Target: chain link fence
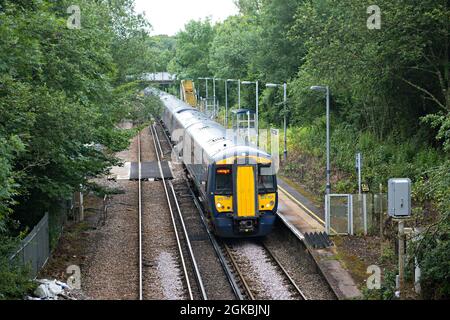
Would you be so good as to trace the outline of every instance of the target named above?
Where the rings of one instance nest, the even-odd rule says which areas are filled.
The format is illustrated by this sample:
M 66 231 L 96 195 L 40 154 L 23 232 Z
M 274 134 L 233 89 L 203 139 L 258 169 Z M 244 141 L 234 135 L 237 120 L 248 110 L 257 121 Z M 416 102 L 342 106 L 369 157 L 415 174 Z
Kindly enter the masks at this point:
M 36 278 L 39 272 L 45 265 L 50 257 L 51 251 L 56 245 L 64 229 L 68 216 L 73 210 L 72 200 L 62 200 L 54 204 L 50 209 L 34 227 L 30 233 L 21 241 L 19 246 L 10 258 L 11 262 L 25 267 L 29 267 L 31 277 Z
M 26 238 L 22 240 L 18 249 L 10 258 L 12 262 L 25 266 L 29 266 L 31 275 L 34 279 L 40 270 L 46 263 L 49 257 L 50 253 L 49 223 L 49 215 L 47 212 L 37 225 L 33 229 Z

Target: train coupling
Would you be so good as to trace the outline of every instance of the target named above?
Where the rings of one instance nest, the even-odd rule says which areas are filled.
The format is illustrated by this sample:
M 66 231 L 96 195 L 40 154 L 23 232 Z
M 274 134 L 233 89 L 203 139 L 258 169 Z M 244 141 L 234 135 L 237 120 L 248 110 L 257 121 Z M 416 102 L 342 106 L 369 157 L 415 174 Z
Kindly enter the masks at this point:
M 257 228 L 257 220 L 251 219 L 253 220 L 241 220 L 237 221 L 238 232 L 240 233 L 244 233 L 249 234 L 247 233 L 252 233 L 256 232 Z

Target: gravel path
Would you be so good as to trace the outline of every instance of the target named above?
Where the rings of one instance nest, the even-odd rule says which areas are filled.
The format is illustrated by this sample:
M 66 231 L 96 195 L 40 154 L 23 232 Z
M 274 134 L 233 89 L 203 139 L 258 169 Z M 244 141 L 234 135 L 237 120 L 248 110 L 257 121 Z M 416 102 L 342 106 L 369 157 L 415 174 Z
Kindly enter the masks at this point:
M 138 279 L 138 252 L 137 248 L 138 236 L 138 218 L 137 203 L 138 199 L 137 182 L 127 181 L 107 182 L 105 178 L 104 184 L 113 185 L 123 190 L 123 194 L 116 195 L 111 198 L 110 207 L 105 225 L 97 230 L 93 231 L 90 251 L 92 252 L 91 259 L 87 264 L 86 270 L 82 270 L 82 286 L 86 295 L 92 299 L 101 300 L 131 300 L 139 298 L 136 286 Z M 132 141 L 129 149 L 117 155 L 122 161 L 135 161 L 137 150 L 137 138 Z

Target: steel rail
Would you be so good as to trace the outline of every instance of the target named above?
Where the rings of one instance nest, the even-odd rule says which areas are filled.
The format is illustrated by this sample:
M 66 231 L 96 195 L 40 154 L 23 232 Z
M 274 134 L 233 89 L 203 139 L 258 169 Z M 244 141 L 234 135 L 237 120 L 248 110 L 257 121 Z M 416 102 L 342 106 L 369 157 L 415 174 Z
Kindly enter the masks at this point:
M 208 300 L 206 292 L 200 272 L 198 266 L 192 247 L 189 235 L 188 234 L 187 229 L 184 222 L 184 218 L 179 204 L 175 190 L 173 186 L 172 182 L 169 181 L 169 185 L 172 192 L 172 196 L 174 200 L 181 223 L 186 242 L 193 265 L 194 272 L 196 276 L 198 286 L 199 286 L 203 300 Z M 161 151 L 162 156 L 164 154 L 161 145 L 157 131 L 155 127 L 153 127 L 157 141 Z
M 218 257 L 222 267 L 236 297 L 240 300 L 245 300 L 245 296 L 242 293 L 234 277 L 233 273 L 229 267 L 217 241 L 215 237 L 211 232 L 208 227 L 204 213 L 202 208 L 193 191 L 185 177 L 184 176 L 185 183 L 186 183 L 195 205 L 197 209 L 200 216 L 201 221 L 208 235 L 210 241 Z
M 230 269 L 219 245 L 214 235 L 210 232 L 203 209 L 196 197 L 186 177 L 183 177 L 193 198 L 194 203 L 198 210 L 202 223 L 204 226 L 225 273 L 236 296 L 240 300 L 244 300 L 246 299 L 244 295 L 241 291 L 233 273 Z M 280 262 L 267 247 L 263 244 L 265 249 L 273 260 L 282 271 L 291 284 L 304 300 L 308 300 L 308 299 L 289 274 L 286 269 L 282 266 Z M 288 228 L 300 241 L 304 242 L 304 236 L 297 230 L 280 214 L 278 214 Z M 247 291 L 251 294 L 251 290 L 248 290 L 248 286 L 241 274 L 239 268 L 236 263 L 233 267 L 234 267 L 239 274 L 242 281 Z M 170 146 L 173 150 L 173 146 L 169 137 L 164 129 L 163 125 L 159 123 Z M 282 192 L 286 194 L 289 198 L 293 198 L 293 196 L 279 186 Z M 332 290 L 336 295 L 328 280 L 324 275 L 321 269 L 319 268 L 323 277 L 324 277 Z M 309 211 L 303 204 L 300 205 Z M 231 253 L 228 254 L 233 261 Z M 299 201 L 294 198 L 293 200 Z
M 197 280 L 202 296 L 203 300 L 208 300 L 201 275 L 198 266 L 192 247 L 190 239 L 184 222 L 184 218 L 182 214 L 173 184 L 169 180 L 169 185 L 171 189 L 174 201 L 176 205 L 185 237 L 188 248 L 190 254 Z
M 158 161 L 161 161 L 159 160 L 164 159 L 164 153 L 161 146 L 161 142 L 160 141 L 155 127 L 154 126 L 153 124 L 152 126 L 155 133 L 157 143 L 159 151 L 160 151 L 160 155 L 162 156 L 158 157 Z M 155 150 L 156 152 L 157 154 L 157 150 Z
M 209 229 L 204 212 L 191 187 L 188 180 L 184 176 L 183 178 L 192 197 L 194 203 L 197 209 L 203 225 L 208 235 L 210 241 L 218 257 L 224 271 L 235 295 L 239 300 L 246 300 L 246 296 L 242 292 L 233 274 L 233 272 L 228 265 L 225 257 L 216 238 Z M 232 257 L 230 252 L 227 252 L 234 267 L 238 273 L 242 283 L 248 292 L 249 297 L 253 300 L 255 300 L 237 265 Z M 173 147 L 167 134 L 161 124 L 159 123 L 165 134 L 165 136 L 171 148 Z M 224 243 L 225 250 L 229 251 Z
M 171 149 L 172 152 L 173 147 L 172 149 L 172 144 L 171 140 L 168 135 L 166 131 L 161 122 L 162 121 L 158 121 L 159 126 L 161 127 L 165 137 L 166 137 L 166 139 Z
M 269 255 L 277 265 L 282 271 L 285 276 L 289 281 L 302 298 L 304 300 L 308 300 L 308 299 L 292 278 L 287 271 L 282 265 L 281 263 L 267 246 L 263 243 L 261 243 L 263 247 L 268 253 Z
M 252 292 L 239 267 L 230 249 L 227 244 L 224 243 L 224 247 L 226 251 L 229 256 L 231 261 L 241 280 L 247 292 L 250 299 L 251 300 L 256 300 Z
M 165 180 L 164 175 L 161 164 L 160 156 L 158 155 L 156 139 L 156 132 L 154 132 L 155 128 L 154 129 L 153 124 L 150 128 L 152 134 L 154 146 L 158 161 L 159 168 L 164 189 L 167 202 L 171 216 L 172 223 L 174 230 L 178 248 L 180 256 L 188 290 L 190 300 L 194 299 L 187 269 L 182 249 L 177 226 L 176 225 L 174 214 L 167 187 Z

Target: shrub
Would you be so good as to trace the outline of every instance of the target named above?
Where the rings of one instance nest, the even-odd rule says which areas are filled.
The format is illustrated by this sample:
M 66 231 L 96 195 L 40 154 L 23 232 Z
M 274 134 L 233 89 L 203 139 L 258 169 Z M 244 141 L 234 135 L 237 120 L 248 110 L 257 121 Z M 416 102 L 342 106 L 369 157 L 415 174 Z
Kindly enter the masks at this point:
M 11 253 L 17 244 L 17 241 L 1 236 L 0 237 L 0 300 L 21 299 L 28 293 L 32 291 L 35 286 L 30 279 L 29 267 L 23 267 L 17 264 L 12 263 L 9 259 Z

